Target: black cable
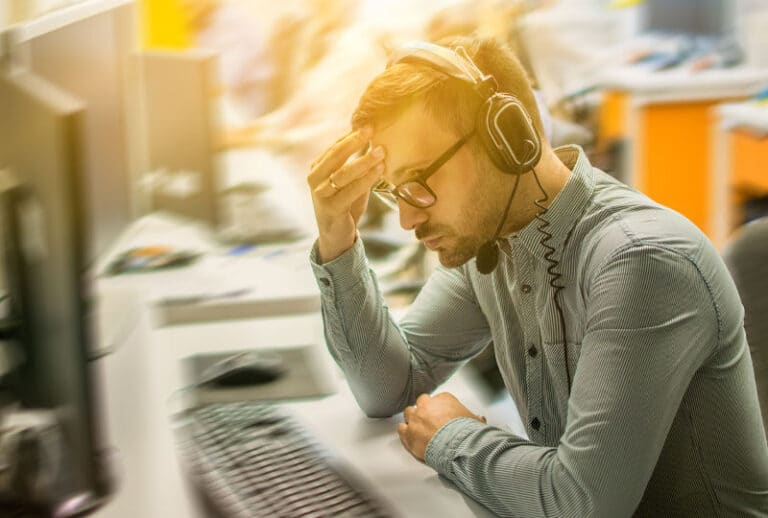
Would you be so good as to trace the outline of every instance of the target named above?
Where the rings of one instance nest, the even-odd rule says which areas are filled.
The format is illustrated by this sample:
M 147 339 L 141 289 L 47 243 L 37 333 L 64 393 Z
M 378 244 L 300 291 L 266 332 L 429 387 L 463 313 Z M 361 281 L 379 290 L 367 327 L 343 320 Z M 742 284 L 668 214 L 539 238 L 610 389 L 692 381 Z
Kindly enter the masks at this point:
M 553 257 L 557 250 L 548 243 L 554 236 L 546 230 L 550 227 L 550 222 L 543 217 L 548 213 L 548 209 L 543 203 L 547 202 L 549 198 L 541 183 L 535 170 L 536 169 L 532 169 L 535 180 L 544 198 L 534 201 L 534 204 L 542 210 L 536 214 L 535 218 L 540 223 L 537 227 L 537 231 L 543 236 L 539 244 L 548 251 L 544 254 L 544 258 L 549 264 L 547 271 L 550 276 L 550 286 L 554 289 L 553 299 L 560 321 L 563 343 L 563 354 L 569 397 L 571 392 L 571 376 L 568 361 L 568 353 L 566 327 L 565 318 L 562 308 L 558 299 L 558 295 L 565 287 L 557 282 L 562 278 L 562 274 L 557 271 L 560 265 L 559 261 Z
M 489 274 L 495 269 L 498 263 L 498 246 L 497 242 L 503 226 L 505 222 L 513 200 L 516 194 L 519 184 L 521 175 L 516 175 L 515 183 L 501 219 L 492 238 L 481 246 L 477 253 L 476 264 L 478 271 L 482 274 Z

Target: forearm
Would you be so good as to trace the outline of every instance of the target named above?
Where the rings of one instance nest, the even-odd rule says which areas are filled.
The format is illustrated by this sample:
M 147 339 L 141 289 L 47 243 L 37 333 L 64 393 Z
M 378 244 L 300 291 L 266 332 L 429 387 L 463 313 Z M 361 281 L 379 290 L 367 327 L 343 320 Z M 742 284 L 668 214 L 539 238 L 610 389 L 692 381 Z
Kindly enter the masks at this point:
M 407 345 L 383 300 L 374 275 L 368 267 L 362 244 L 359 239 L 351 249 L 334 260 L 321 266 L 313 264 L 322 296 L 322 311 L 326 342 L 330 353 L 345 374 L 350 387 L 360 406 L 369 416 L 376 417 L 389 416 L 402 410 L 413 396 L 411 354 Z M 422 387 L 423 391 L 435 387 Z
M 508 432 L 484 424 L 473 419 L 461 418 L 450 422 L 438 431 L 430 443 L 426 455 L 426 463 L 453 482 L 462 490 L 500 516 L 551 517 L 573 517 L 594 516 L 594 496 L 575 479 L 558 456 L 557 448 L 543 447 Z

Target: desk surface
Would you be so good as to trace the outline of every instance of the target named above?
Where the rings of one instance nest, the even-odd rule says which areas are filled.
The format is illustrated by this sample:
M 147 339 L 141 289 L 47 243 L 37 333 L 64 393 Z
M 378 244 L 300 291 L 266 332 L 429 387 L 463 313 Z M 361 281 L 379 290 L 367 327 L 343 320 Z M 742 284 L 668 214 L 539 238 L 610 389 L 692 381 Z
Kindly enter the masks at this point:
M 490 512 L 440 477 L 430 468 L 414 460 L 399 443 L 395 428 L 401 417 L 377 420 L 367 419 L 358 408 L 322 344 L 322 324 L 319 314 L 311 315 L 157 328 L 150 310 L 144 310 L 131 333 L 115 351 L 96 364 L 104 389 L 102 400 L 107 410 L 107 431 L 110 441 L 118 450 L 118 490 L 112 501 L 96 515 L 100 518 L 194 516 L 199 515 L 177 459 L 170 415 L 184 403 L 181 390 L 185 385 L 181 365 L 183 358 L 200 352 L 217 352 L 254 347 L 317 343 L 317 367 L 325 372 L 336 386 L 337 394 L 323 399 L 287 403 L 283 406 L 292 413 L 325 445 L 364 477 L 397 513 L 407 517 L 434 516 L 448 517 L 492 516 Z M 508 415 L 487 406 L 467 378 L 457 374 L 444 388 L 455 393 L 472 409 L 487 416 L 490 422 L 507 427 Z
M 622 66 L 607 69 L 601 73 L 598 82 L 606 88 L 630 91 L 637 102 L 682 102 L 709 99 L 716 99 L 746 97 L 753 95 L 768 84 L 768 70 L 761 70 L 745 67 L 702 70 L 694 73 L 683 67 L 662 71 L 650 71 L 638 66 Z
M 739 103 L 729 103 L 721 105 L 718 109 L 718 113 L 720 117 L 720 121 L 724 129 L 741 128 L 749 130 L 762 137 L 768 136 L 768 104 L 750 101 Z

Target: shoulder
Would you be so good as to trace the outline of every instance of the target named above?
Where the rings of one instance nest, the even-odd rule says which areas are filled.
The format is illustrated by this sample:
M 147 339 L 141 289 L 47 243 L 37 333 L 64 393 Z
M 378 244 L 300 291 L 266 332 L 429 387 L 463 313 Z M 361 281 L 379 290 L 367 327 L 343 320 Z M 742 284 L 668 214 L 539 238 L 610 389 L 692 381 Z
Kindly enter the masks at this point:
M 620 254 L 633 257 L 637 260 L 654 256 L 686 260 L 695 265 L 700 263 L 719 259 L 717 252 L 704 234 L 690 221 L 680 214 L 655 202 L 644 195 L 614 180 L 604 173 L 598 172 L 595 192 L 585 212 L 574 228 L 581 266 L 589 272 L 596 273 L 603 269 Z

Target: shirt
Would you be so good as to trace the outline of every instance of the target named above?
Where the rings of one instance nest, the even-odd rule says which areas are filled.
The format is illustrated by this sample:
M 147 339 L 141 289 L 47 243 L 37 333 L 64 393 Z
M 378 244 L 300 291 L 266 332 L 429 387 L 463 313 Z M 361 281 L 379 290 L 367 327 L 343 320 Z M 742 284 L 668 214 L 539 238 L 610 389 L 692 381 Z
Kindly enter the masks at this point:
M 580 147 L 558 148 L 559 157 L 573 172 L 544 215 L 504 239 L 498 267 L 488 276 L 477 272 L 474 259 L 459 268 L 437 267 L 399 325 L 390 318 L 359 238 L 351 249 L 329 263 L 318 265 L 316 246 L 310 259 L 321 291 L 325 335 L 329 351 L 344 372 L 359 405 L 370 416 L 388 416 L 401 411 L 421 393 L 432 392 L 458 368 L 492 342 L 503 379 L 527 426 L 529 440 L 469 418 L 454 419 L 439 429 L 426 448 L 426 463 L 499 515 L 520 517 L 739 516 L 768 516 L 768 446 L 760 414 L 751 359 L 743 328 L 743 311 L 735 286 L 715 248 L 691 222 L 591 166 Z M 553 284 L 564 286 L 557 295 L 563 318 L 555 305 Z M 554 281 L 548 269 L 562 276 Z

